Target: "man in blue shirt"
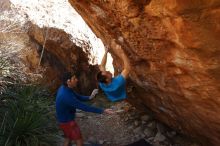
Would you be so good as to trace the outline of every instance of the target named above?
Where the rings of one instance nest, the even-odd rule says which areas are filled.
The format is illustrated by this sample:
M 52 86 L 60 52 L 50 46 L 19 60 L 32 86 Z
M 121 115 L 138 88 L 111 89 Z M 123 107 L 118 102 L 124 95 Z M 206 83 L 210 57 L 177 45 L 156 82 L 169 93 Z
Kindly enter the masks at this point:
M 75 74 L 71 73 L 72 72 L 68 72 L 63 75 L 63 84 L 58 90 L 56 98 L 56 111 L 57 119 L 59 123 L 59 127 L 63 130 L 65 137 L 64 146 L 68 146 L 71 141 L 75 141 L 77 146 L 82 146 L 83 142 L 81 134 L 80 129 L 75 121 L 75 117 L 76 109 L 79 109 L 87 112 L 91 112 L 100 114 L 104 113 L 111 114 L 114 112 L 110 109 L 107 109 L 103 110 L 103 109 L 90 106 L 86 105 L 80 101 L 87 101 L 92 99 L 97 93 L 97 89 L 93 90 L 91 96 L 84 96 L 80 95 L 75 92 L 74 92 L 73 88 L 76 87 L 78 80 Z
M 113 78 L 112 77 L 112 73 L 106 70 L 105 65 L 106 67 L 108 49 L 106 47 L 106 50 L 101 63 L 99 67 L 100 71 L 97 75 L 97 80 L 99 81 L 99 85 L 102 90 L 103 90 L 107 97 L 110 101 L 114 102 L 125 99 L 127 97 L 126 92 L 126 88 L 125 86 L 126 82 L 126 78 L 128 77 L 130 70 L 130 64 L 129 60 L 122 49 L 121 46 L 116 43 L 114 39 L 111 43 L 111 46 L 116 54 L 118 56 L 122 59 L 124 64 L 123 71 L 117 76 Z

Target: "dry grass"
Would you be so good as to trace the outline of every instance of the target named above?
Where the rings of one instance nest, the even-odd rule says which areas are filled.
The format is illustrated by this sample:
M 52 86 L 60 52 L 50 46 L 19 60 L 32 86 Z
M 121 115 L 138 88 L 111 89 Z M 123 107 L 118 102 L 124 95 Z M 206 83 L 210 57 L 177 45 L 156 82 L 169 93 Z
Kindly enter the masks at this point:
M 27 75 L 24 73 L 23 68 L 24 70 L 24 65 L 21 60 L 20 56 L 22 49 L 26 46 L 28 39 L 24 38 L 24 33 L 26 33 L 27 29 L 24 24 L 25 24 L 26 19 L 21 17 L 17 12 L 16 10 L 10 9 L 12 10 L 2 12 L 0 19 L 0 94 L 5 91 L 6 87 L 11 84 L 15 84 L 19 82 L 23 81 L 27 79 Z

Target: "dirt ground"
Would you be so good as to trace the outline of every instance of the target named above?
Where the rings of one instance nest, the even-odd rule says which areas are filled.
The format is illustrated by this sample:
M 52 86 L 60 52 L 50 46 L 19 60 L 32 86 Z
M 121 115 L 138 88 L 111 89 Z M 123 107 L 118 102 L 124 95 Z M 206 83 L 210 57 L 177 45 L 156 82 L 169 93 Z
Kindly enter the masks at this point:
M 80 127 L 84 138 L 85 144 L 93 144 L 107 146 L 121 146 L 125 145 L 130 144 L 141 139 L 145 140 L 154 146 L 201 146 L 197 143 L 192 140 L 192 139 L 182 135 L 164 125 L 152 117 L 148 113 L 144 113 L 139 111 L 133 107 L 128 103 L 124 101 L 115 103 L 108 102 L 104 96 L 100 94 L 100 96 L 93 100 L 92 105 L 99 107 L 108 108 L 112 108 L 117 113 L 110 115 L 104 115 L 106 114 L 100 115 L 91 113 L 87 113 L 82 111 L 77 111 L 77 116 L 76 120 Z

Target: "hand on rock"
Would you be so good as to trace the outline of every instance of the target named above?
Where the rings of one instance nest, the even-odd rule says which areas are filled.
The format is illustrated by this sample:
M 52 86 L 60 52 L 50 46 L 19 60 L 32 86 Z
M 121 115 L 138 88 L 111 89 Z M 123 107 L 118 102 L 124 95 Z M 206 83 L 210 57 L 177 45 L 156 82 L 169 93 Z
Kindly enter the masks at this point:
M 118 55 L 124 54 L 124 52 L 121 46 L 121 45 L 118 44 L 114 38 L 111 42 L 111 46 Z
M 106 53 L 109 52 L 109 46 L 107 44 L 105 47 L 105 51 Z

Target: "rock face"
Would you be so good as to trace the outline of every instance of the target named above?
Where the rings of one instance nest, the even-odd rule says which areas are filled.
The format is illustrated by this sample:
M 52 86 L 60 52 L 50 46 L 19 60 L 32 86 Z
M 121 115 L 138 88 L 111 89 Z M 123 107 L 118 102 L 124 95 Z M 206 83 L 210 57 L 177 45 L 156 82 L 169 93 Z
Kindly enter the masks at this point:
M 220 71 L 220 0 L 183 0 L 125 0 L 121 1 L 113 0 L 68 0 L 72 5 L 84 19 L 96 34 L 106 44 L 113 38 L 117 39 L 128 56 L 132 64 L 132 70 L 130 77 L 132 84 L 129 88 L 130 97 L 136 97 L 135 102 L 139 100 L 153 111 L 158 119 L 182 132 L 187 133 L 196 138 L 205 145 L 220 145 Z M 110 50 L 115 61 L 114 67 L 120 70 L 121 66 L 121 62 L 119 58 L 114 55 L 114 51 Z
M 36 25 L 30 24 L 28 33 L 30 37 L 32 42 L 36 42 L 31 47 L 37 49 L 32 53 L 28 53 L 26 58 L 29 63 L 30 69 L 36 70 L 40 63 L 46 71 L 45 70 L 44 79 L 46 84 L 50 83 L 50 89 L 55 90 L 61 83 L 61 77 L 64 72 L 74 70 L 79 74 L 78 91 L 86 95 L 90 95 L 92 89 L 96 88 L 95 74 L 96 74 L 98 70 L 98 66 L 89 65 L 89 52 L 84 52 L 83 49 L 75 45 L 71 40 L 69 35 L 63 31 L 55 28 L 40 28 Z M 45 48 L 43 53 L 42 53 L 43 47 Z M 43 56 L 40 62 L 41 55 Z
M 9 0 L 1 0 L 0 3 L 0 12 L 7 11 L 5 10 L 10 10 L 11 9 L 10 6 L 11 4 Z

